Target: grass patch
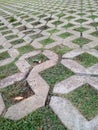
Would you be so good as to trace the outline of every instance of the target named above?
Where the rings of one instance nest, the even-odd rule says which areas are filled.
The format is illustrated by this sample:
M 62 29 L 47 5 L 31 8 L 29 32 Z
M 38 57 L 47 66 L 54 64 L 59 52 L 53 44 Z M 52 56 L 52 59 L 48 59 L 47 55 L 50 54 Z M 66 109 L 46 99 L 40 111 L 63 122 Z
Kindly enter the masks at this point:
M 31 35 L 30 38 L 34 40 L 43 36 L 42 34 L 34 34 L 36 35 Z
M 0 49 L 3 49 L 3 46 L 0 45 Z
M 98 46 L 95 46 L 94 49 L 98 50 Z
M 53 30 L 47 31 L 51 34 L 52 32 L 52 34 L 58 32 L 60 30 L 55 29 L 51 29 Z
M 98 18 L 98 16 L 96 15 L 92 15 L 88 17 L 91 18 L 93 19 Z
M 7 30 L 8 28 L 4 26 L 5 27 L 0 27 L 0 31 L 3 30 Z
M 42 43 L 40 44 L 47 45 L 51 43 L 55 41 L 54 40 L 50 38 L 48 38 L 39 42 Z
M 10 57 L 10 56 L 7 52 L 3 52 L 1 53 L 0 54 L 0 60 L 3 60 Z
M 84 27 L 80 27 L 73 30 L 83 33 L 82 32 L 89 30 L 88 29 Z
M 5 105 L 7 108 L 10 107 L 10 106 L 15 104 L 33 95 L 34 95 L 34 93 L 27 82 L 28 81 L 19 81 L 21 82 L 16 82 L 12 85 L 5 87 L 7 88 L 0 89 L 0 92 L 3 98 Z
M 98 63 L 98 58 L 95 57 L 87 53 L 84 53 L 80 55 L 74 58 L 74 59 L 82 65 L 86 67 L 89 67 L 97 63 Z
M 0 129 L 3 130 L 43 130 L 41 129 L 46 130 L 67 130 L 62 124 L 58 118 L 49 107 L 43 107 L 39 109 L 30 114 L 26 117 L 21 120 L 17 121 L 12 121 L 7 119 L 1 118 L 0 119 Z
M 56 26 L 61 24 L 64 23 L 60 21 L 56 21 L 51 24 L 54 24 Z
M 70 23 L 67 24 L 62 27 L 66 28 L 70 28 L 74 26 L 74 24 Z
M 48 60 L 48 58 L 42 54 L 38 54 L 38 55 L 31 57 L 27 58 L 26 60 L 30 65 L 34 66 L 43 62 L 47 60 Z
M 72 16 L 69 16 L 65 18 L 68 20 L 70 20 L 76 18 Z
M 8 35 L 10 36 L 5 36 L 6 39 L 9 40 L 16 38 L 18 38 L 18 36 L 16 35 Z
M 94 22 L 90 23 L 91 26 L 96 27 L 98 26 L 98 22 Z
M 78 38 L 72 41 L 72 42 L 80 45 L 81 46 L 90 42 L 92 41 L 86 38 L 81 37 L 79 38 Z
M 71 50 L 70 48 L 66 47 L 63 45 L 59 45 L 54 47 L 52 49 L 50 49 L 56 53 L 61 56 L 67 52 Z
M 13 32 L 10 30 L 1 32 L 3 36 L 4 35 L 11 33 Z
M 19 44 L 24 42 L 24 40 L 22 39 L 17 39 L 19 40 L 15 40 L 11 42 L 10 43 L 14 45 Z
M 98 37 L 98 31 L 94 31 L 96 32 L 94 32 L 90 34 L 96 37 Z
M 86 84 L 81 87 L 73 91 L 68 94 L 67 95 L 66 97 L 75 105 L 84 116 L 86 118 L 89 120 L 93 119 L 98 113 L 98 92 L 89 85 L 87 84 Z
M 83 23 L 87 21 L 88 20 L 83 19 L 80 19 L 76 20 L 76 22 L 81 23 Z
M 21 25 L 21 23 L 19 22 L 11 24 L 15 27 Z
M 70 32 L 66 32 L 59 35 L 59 36 L 64 39 L 73 35 L 74 34 L 68 33 Z
M 15 22 L 17 20 L 13 17 L 10 17 L 9 20 L 10 23 Z
M 12 62 L 12 63 L 5 65 L 0 67 L 0 79 L 2 79 L 8 76 L 12 76 L 11 75 L 16 73 L 19 72 L 19 71 L 16 65 Z
M 40 73 L 41 75 L 51 87 L 54 87 L 55 84 L 65 79 L 66 79 L 72 75 L 73 75 L 73 72 L 61 64 L 57 64 L 57 65 L 50 68 Z
M 18 49 L 19 53 L 22 54 L 28 53 L 35 50 L 34 49 L 32 46 L 28 45 L 24 46 L 23 46 L 19 48 Z

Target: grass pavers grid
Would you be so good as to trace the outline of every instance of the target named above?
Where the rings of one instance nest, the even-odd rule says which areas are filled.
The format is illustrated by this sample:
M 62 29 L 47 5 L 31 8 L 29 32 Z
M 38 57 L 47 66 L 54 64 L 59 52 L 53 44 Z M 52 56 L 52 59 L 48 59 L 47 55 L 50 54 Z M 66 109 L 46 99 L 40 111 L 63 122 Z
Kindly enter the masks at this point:
M 81 25 L 81 23 L 86 24 L 85 20 L 98 18 L 93 14 L 94 15 L 89 15 L 89 13 L 93 11 L 94 9 L 95 13 L 94 6 L 92 3 L 93 8 L 89 8 L 87 5 L 88 1 L 84 1 L 83 0 L 82 5 L 83 12 L 81 12 L 81 2 L 80 0 L 80 5 L 78 6 L 79 3 L 76 1 L 71 1 L 70 3 L 66 1 L 62 4 L 61 5 L 61 1 L 51 1 L 45 2 L 40 4 L 40 1 L 30 1 L 30 3 L 25 1 L 17 1 L 17 7 L 13 8 L 15 9 L 14 11 L 12 7 L 16 4 L 16 2 L 13 2 L 10 7 L 10 2 L 9 0 L 8 3 L 4 5 L 6 7 L 0 6 L 2 10 L 3 9 L 10 12 L 14 15 L 18 15 L 18 18 L 22 18 L 23 21 L 16 19 L 11 18 L 11 16 L 6 13 L 2 11 L 0 11 L 0 15 L 6 18 L 7 16 L 10 18 L 6 19 L 10 24 L 14 24 L 13 28 L 18 27 L 16 26 L 21 25 L 17 22 L 21 22 L 22 26 L 24 21 L 31 24 L 33 23 L 37 24 L 35 19 L 43 24 L 43 17 L 45 22 L 49 19 L 48 17 L 44 18 L 43 12 L 47 12 L 45 16 L 49 16 L 52 12 L 54 15 L 49 22 L 53 25 L 54 22 L 55 27 L 54 28 L 50 26 L 49 25 L 49 30 L 52 29 L 50 32 L 46 30 L 48 26 L 48 23 L 45 29 L 44 27 L 45 25 L 40 26 L 40 24 L 38 24 L 40 30 L 49 32 L 51 36 L 60 31 L 62 29 L 57 26 L 55 25 L 59 25 L 63 24 L 61 28 L 71 33 L 70 29 L 77 29 L 74 31 L 82 32 L 84 37 L 83 38 L 85 39 L 78 39 L 77 38 L 76 43 L 80 45 L 84 45 L 90 42 L 88 37 L 86 40 L 85 37 L 84 33 L 86 30 L 86 28 L 83 28 L 84 26 L 81 28 L 77 28 L 77 24 L 73 23 L 74 18 L 77 18 L 77 15 L 81 16 L 79 21 L 78 21 Z M 7 130 L 7 129 L 14 130 L 12 129 L 19 130 L 19 129 L 26 130 L 31 130 L 29 129 L 38 130 L 48 130 L 65 130 L 64 126 L 61 123 L 56 116 L 51 110 L 49 107 L 44 107 L 38 110 L 26 117 L 24 119 L 17 122 L 14 122 L 0 118 L 0 129 Z M 59 67 L 55 68 L 51 71 L 50 72 L 56 76 L 51 75 L 53 76 L 54 83 L 53 84 L 50 78 L 51 76 L 48 69 L 47 70 L 47 74 L 46 71 L 43 72 L 45 76 L 47 82 L 49 82 L 48 80 L 50 80 L 50 84 L 52 84 L 49 86 L 54 86 L 55 83 L 57 83 L 62 80 L 67 78 L 65 75 L 65 69 L 63 67 Z M 51 50 L 58 54 L 59 55 L 57 56 L 62 55 L 71 50 L 69 48 L 62 45 L 63 46 L 58 46 L 51 48 Z M 25 46 L 17 48 L 18 52 L 22 55 L 26 53 L 32 52 L 34 49 L 33 47 L 29 45 L 25 45 Z M 34 33 L 33 31 L 29 33 L 30 38 L 32 38 L 32 40 L 42 37 L 44 35 L 43 33 L 38 35 L 39 34 L 32 34 Z M 0 31 L 3 35 L 10 34 L 7 27 L 1 25 L 1 29 Z M 48 40 L 44 42 L 43 46 L 44 45 L 52 44 L 55 40 L 51 42 L 51 40 L 47 38 Z M 18 45 L 24 42 L 19 42 L 22 40 L 11 43 L 14 45 Z M 67 71 L 67 67 L 66 69 L 66 73 L 70 75 L 67 77 L 71 77 L 71 72 Z M 91 26 L 91 28 L 95 27 L 95 23 L 92 20 L 90 25 L 93 23 L 93 26 Z M 62 39 L 70 35 L 65 34 L 67 35 L 62 35 Z M 32 18 L 28 16 L 32 14 Z M 32 62 L 32 58 L 31 56 L 30 62 Z M 20 12 L 25 10 L 25 13 Z M 97 34 L 93 34 L 96 36 L 97 38 Z M 8 9 L 7 6 L 11 8 Z M 63 23 L 63 18 L 65 20 Z M 96 28 L 97 26 L 97 21 L 96 23 Z M 3 3 L 0 3 L 1 6 L 2 4 Z M 58 19 L 57 17 L 59 17 L 59 21 Z M 40 17 L 40 21 L 38 20 Z M 1 31 L 5 29 L 5 31 Z M 65 42 L 66 44 L 66 40 L 65 38 Z M 12 37 L 10 40 L 13 39 Z M 25 33 L 24 33 L 24 34 L 28 35 Z M 90 12 L 88 13 L 85 12 Z
M 77 89 L 71 92 L 64 97 L 67 97 L 74 105 L 74 106 L 78 108 L 79 110 L 84 116 L 85 117 L 89 120 L 93 119 L 98 113 L 98 92 L 93 88 L 91 86 L 87 84 L 84 85 Z

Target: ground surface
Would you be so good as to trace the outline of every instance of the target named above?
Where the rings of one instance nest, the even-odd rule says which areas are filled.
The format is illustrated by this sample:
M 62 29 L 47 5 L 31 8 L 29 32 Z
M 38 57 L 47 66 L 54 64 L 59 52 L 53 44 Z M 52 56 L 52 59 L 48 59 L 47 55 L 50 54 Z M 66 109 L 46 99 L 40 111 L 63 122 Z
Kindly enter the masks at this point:
M 68 130 L 98 130 L 98 0 L 48 0 L 19 0 L 21 1 L 13 0 L 0 0 L 0 130 Z

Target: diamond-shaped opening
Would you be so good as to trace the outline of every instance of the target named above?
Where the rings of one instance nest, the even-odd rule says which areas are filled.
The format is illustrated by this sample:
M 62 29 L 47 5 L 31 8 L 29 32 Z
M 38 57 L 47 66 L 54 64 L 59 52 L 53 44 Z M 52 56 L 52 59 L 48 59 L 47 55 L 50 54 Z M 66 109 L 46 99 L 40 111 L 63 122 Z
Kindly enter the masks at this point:
M 53 20 L 53 18 L 49 18 L 51 17 L 47 18 L 46 17 L 45 21 L 49 21 Z
M 64 22 L 58 21 L 54 21 L 56 22 L 51 23 L 57 26 L 58 25 L 62 24 Z
M 80 55 L 75 57 L 74 60 L 75 60 L 81 64 L 82 65 L 86 67 L 89 67 L 97 63 L 98 63 L 98 58 L 97 58 L 94 56 L 87 53 L 84 53 Z
M 46 39 L 39 42 L 42 43 L 40 44 L 47 45 L 51 43 L 55 42 L 53 39 L 49 38 Z
M 55 33 L 59 31 L 60 30 L 54 29 L 47 31 L 50 33 Z
M 10 107 L 10 106 L 15 104 L 33 95 L 34 95 L 34 93 L 29 85 L 27 81 L 19 81 L 21 82 L 16 82 L 12 85 L 8 86 L 5 88 L 0 89 L 0 92 L 3 98 L 5 105 L 7 108 Z
M 8 76 L 12 76 L 11 75 L 19 72 L 19 71 L 16 65 L 12 62 L 12 63 L 5 65 L 0 67 L 0 80 Z
M 3 46 L 0 45 L 0 49 L 3 49 Z
M 11 24 L 15 27 L 23 24 L 19 22 Z
M 76 20 L 76 22 L 81 23 L 83 23 L 87 21 L 88 20 L 83 19 L 80 19 Z
M 80 45 L 81 46 L 85 44 L 87 44 L 92 41 L 86 38 L 80 37 L 81 38 L 74 39 L 72 42 Z
M 65 79 L 66 79 L 74 74 L 73 72 L 61 64 L 58 64 L 48 69 L 41 72 L 40 74 L 47 82 L 51 87 L 54 87 L 55 84 Z
M 72 16 L 69 16 L 65 18 L 68 20 L 70 20 L 76 18 Z
M 93 19 L 98 18 L 98 16 L 96 15 L 92 15 L 88 17 L 91 18 Z
M 4 23 L 0 22 L 0 26 L 4 25 Z
M 66 32 L 59 35 L 59 36 L 64 39 L 73 35 L 74 34 L 68 33 L 70 32 Z
M 34 34 L 36 35 L 31 35 L 30 38 L 34 40 L 38 38 L 43 37 L 43 35 L 41 34 Z
M 95 46 L 94 49 L 98 50 L 98 46 Z
M 66 28 L 70 28 L 74 26 L 74 24 L 70 23 L 67 24 L 62 27 Z
M 26 60 L 30 65 L 34 67 L 34 66 L 46 61 L 47 60 L 49 59 L 44 55 L 42 54 L 38 54 L 38 55 L 27 58 Z
M 3 36 L 4 35 L 9 34 L 13 32 L 10 30 L 8 30 L 6 31 L 1 32 Z
M 34 25 L 37 26 L 35 25 L 40 25 L 42 23 L 38 21 L 39 22 L 35 22 L 31 24 Z
M 86 84 L 78 88 L 66 95 L 64 96 L 66 97 L 71 101 L 76 108 L 78 108 L 78 109 L 84 116 L 87 120 L 90 120 L 94 118 L 98 113 L 98 91 L 97 91 L 92 87 L 88 84 Z
M 9 40 L 16 38 L 18 38 L 18 36 L 16 35 L 8 35 L 10 36 L 5 36 L 6 39 Z
M 42 26 L 38 29 L 42 30 L 46 30 L 50 28 L 49 27 L 45 25 L 46 26 Z
M 82 16 L 87 14 L 83 13 L 78 13 L 77 15 L 78 15 Z
M 31 22 L 35 20 L 32 18 L 27 19 L 25 21 L 27 22 Z
M 96 32 L 94 32 L 90 34 L 96 37 L 98 37 L 98 31 L 94 31 Z
M 3 60 L 11 57 L 10 56 L 8 53 L 8 52 L 5 51 L 5 52 L 0 53 L 0 60 Z
M 4 27 L 0 27 L 0 30 L 7 30 L 9 28 L 5 26 Z
M 98 22 L 93 22 L 89 24 L 92 26 L 97 27 L 98 26 Z
M 63 45 L 58 45 L 56 46 L 51 49 L 51 50 L 58 54 L 60 56 L 61 56 L 67 52 L 72 50 L 71 49 Z
M 61 13 L 56 16 L 61 17 L 62 17 L 66 15 L 63 13 Z
M 11 42 L 10 43 L 14 45 L 19 44 L 24 42 L 24 40 L 22 39 L 18 39 L 16 40 L 15 40 Z
M 22 54 L 28 53 L 35 50 L 34 49 L 32 46 L 28 45 L 24 46 L 23 46 L 19 48 L 18 49 L 19 53 Z
M 20 31 L 27 30 L 27 27 L 25 26 L 19 26 L 17 29 Z
M 82 27 L 77 27 L 79 28 L 75 28 L 74 30 L 79 32 L 83 32 L 88 30 L 88 28 Z

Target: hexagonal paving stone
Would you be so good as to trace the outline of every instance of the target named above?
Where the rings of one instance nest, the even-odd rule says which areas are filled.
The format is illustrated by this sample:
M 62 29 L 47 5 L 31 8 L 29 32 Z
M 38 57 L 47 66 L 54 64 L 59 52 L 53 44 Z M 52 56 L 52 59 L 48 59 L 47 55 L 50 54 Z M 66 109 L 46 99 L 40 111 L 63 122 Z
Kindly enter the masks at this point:
M 78 108 L 81 113 L 89 120 L 93 119 L 98 113 L 98 108 L 97 110 L 98 106 L 98 93 L 94 88 L 93 89 L 90 85 L 86 84 L 82 86 L 81 87 L 76 89 L 65 96 L 66 97 L 71 101 L 74 106 Z
M 97 58 L 94 56 L 87 53 L 84 53 L 80 55 L 75 57 L 74 60 L 75 60 L 82 65 L 86 67 L 89 67 L 97 63 L 98 63 L 98 58 Z

